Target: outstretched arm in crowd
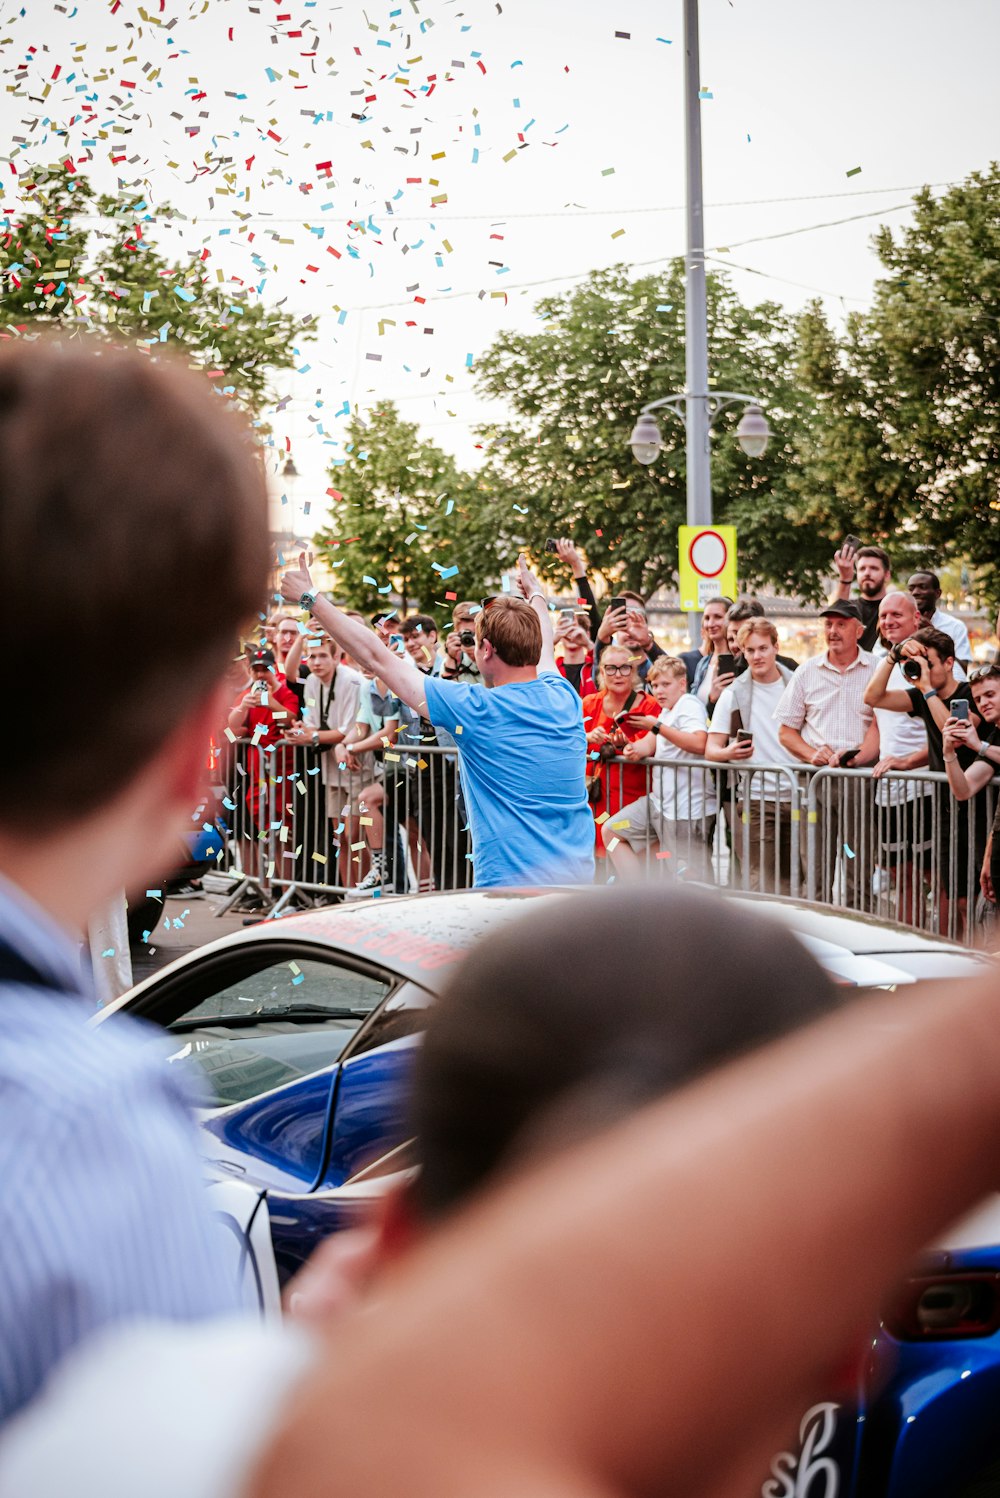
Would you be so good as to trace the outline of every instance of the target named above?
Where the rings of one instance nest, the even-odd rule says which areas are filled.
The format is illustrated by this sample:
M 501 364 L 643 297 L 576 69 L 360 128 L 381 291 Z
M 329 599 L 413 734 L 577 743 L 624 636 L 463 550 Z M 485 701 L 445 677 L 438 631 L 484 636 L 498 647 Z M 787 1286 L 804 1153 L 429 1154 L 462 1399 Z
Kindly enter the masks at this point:
M 556 551 L 561 560 L 570 566 L 573 578 L 577 586 L 577 599 L 586 604 L 589 614 L 591 635 L 595 637 L 601 625 L 601 614 L 586 572 L 586 566 L 580 553 L 569 538 L 561 537 L 556 540 Z
M 331 1330 L 325 1364 L 287 1403 L 284 1426 L 259 1467 L 248 1498 L 320 1498 L 333 1493 L 405 1492 L 412 1498 L 495 1498 L 514 1492 L 535 1498 L 635 1498 L 663 1491 L 717 1495 L 753 1491 L 806 1406 L 828 1395 L 838 1370 L 858 1356 L 891 1280 L 929 1239 L 993 1185 L 1000 1134 L 1000 1005 L 993 979 L 868 999 L 699 1082 L 459 1214 L 385 1277 L 365 1315 Z M 608 1399 L 607 1368 L 620 1370 L 619 1398 Z M 553 1263 L 560 1264 L 560 1294 L 550 1293 Z
M 396 696 L 416 711 L 426 713 L 424 676 L 407 656 L 399 656 L 387 648 L 373 631 L 359 621 L 343 612 L 321 595 L 317 595 L 304 552 L 299 554 L 299 567 L 285 572 L 281 581 L 282 597 L 298 606 L 305 595 L 311 595 L 312 600 L 305 605 L 323 628 L 344 651 L 383 680 Z

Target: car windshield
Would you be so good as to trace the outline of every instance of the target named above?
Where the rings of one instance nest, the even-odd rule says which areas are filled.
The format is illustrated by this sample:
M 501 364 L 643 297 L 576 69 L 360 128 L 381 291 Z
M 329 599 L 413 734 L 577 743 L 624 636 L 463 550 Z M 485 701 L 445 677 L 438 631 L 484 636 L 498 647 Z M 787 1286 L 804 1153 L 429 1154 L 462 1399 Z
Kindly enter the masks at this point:
M 389 990 L 389 980 L 315 959 L 303 957 L 265 965 L 215 989 L 168 1025 L 168 1034 L 180 1043 L 171 1048 L 168 1059 L 179 1064 L 195 1064 L 196 1099 L 200 1106 L 214 1108 L 236 1104 L 323 1070 L 335 1063 L 366 1018 Z

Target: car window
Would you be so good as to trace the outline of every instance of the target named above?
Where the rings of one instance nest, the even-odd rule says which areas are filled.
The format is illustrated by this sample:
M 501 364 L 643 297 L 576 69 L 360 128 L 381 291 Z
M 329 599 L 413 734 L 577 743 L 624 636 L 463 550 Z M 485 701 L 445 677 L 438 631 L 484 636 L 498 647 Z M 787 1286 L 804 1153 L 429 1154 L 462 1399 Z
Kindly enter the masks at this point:
M 387 978 L 305 956 L 268 962 L 248 972 L 244 962 L 240 976 L 227 983 L 223 980 L 232 973 L 224 970 L 217 975 L 221 986 L 198 996 L 199 1001 L 165 1026 L 173 1042 L 168 1058 L 175 1063 L 193 1063 L 198 1104 L 207 1107 L 223 1107 L 242 1102 L 332 1066 L 391 985 Z

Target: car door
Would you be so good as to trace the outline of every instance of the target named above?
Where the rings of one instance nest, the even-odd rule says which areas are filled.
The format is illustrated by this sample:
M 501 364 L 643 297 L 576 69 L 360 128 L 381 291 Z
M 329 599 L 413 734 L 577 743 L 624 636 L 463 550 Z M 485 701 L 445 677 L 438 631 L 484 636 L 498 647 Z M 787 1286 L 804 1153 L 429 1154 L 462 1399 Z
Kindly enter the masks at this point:
M 372 1016 L 346 1050 L 336 1084 L 328 1162 L 319 1185 L 323 1189 L 340 1186 L 375 1159 L 410 1139 L 409 1101 L 413 1064 L 433 995 L 413 982 L 404 983 Z

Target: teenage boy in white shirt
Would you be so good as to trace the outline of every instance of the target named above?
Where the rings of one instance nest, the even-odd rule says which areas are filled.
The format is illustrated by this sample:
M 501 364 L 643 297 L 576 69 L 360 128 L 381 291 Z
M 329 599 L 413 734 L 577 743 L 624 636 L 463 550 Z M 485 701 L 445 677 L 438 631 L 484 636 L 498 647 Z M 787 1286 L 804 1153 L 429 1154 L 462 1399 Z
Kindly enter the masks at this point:
M 778 633 L 774 625 L 763 617 L 745 621 L 738 630 L 738 643 L 749 667 L 720 697 L 713 715 L 707 741 L 706 758 L 722 763 L 737 765 L 797 765 L 797 761 L 781 744 L 774 712 L 793 673 L 777 660 Z M 749 889 L 791 894 L 793 861 L 801 881 L 801 859 L 797 831 L 792 824 L 792 779 L 788 776 L 757 773 L 740 775 L 737 808 L 742 834 L 736 850 L 749 872 Z M 746 738 L 736 737 L 741 732 L 750 735 Z

